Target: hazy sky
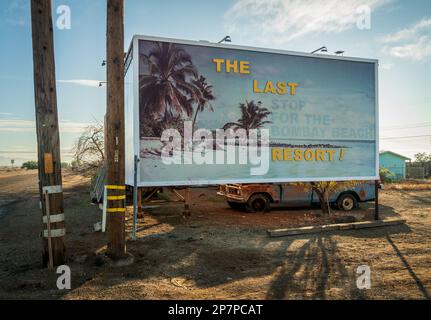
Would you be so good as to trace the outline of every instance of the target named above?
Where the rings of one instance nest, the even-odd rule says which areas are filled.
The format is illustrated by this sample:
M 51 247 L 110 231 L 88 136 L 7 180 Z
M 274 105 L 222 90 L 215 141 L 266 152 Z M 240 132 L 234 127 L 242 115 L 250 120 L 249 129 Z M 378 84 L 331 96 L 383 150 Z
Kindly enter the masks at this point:
M 257 0 L 189 1 L 160 0 L 156 1 L 125 0 L 125 51 L 134 33 L 184 39 L 217 41 L 229 34 L 235 44 L 309 52 L 324 45 L 332 55 L 335 50 L 344 50 L 346 56 L 371 58 L 380 60 L 379 82 L 380 130 L 380 149 L 390 150 L 409 156 L 419 152 L 431 152 L 431 92 L 428 87 L 431 82 L 431 2 L 427 0 L 405 1 L 396 0 L 304 1 L 274 0 L 262 2 Z M 65 4 L 71 8 L 71 30 L 61 30 L 55 28 L 55 44 L 58 103 L 63 159 L 70 162 L 70 149 L 79 132 L 89 123 L 104 119 L 106 87 L 98 87 L 99 81 L 104 81 L 106 69 L 100 64 L 105 57 L 106 0 L 54 0 L 53 5 L 54 24 L 58 16 L 57 7 Z M 34 101 L 30 9 L 28 0 L 1 0 L 0 5 L 0 160 L 0 165 L 9 164 L 12 157 L 19 161 L 26 159 L 36 159 L 36 138 L 34 126 Z M 364 4 L 371 8 L 370 29 L 358 28 L 357 23 L 363 11 Z

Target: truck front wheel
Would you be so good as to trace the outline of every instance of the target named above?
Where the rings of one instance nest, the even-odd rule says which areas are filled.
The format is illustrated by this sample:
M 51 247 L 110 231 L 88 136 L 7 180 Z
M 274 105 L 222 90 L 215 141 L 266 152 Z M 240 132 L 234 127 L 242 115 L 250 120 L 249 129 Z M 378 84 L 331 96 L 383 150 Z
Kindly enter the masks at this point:
M 244 204 L 242 203 L 237 202 L 227 201 L 228 205 L 233 209 L 236 210 L 240 210 L 244 209 Z
M 268 197 L 264 194 L 256 194 L 252 196 L 251 196 L 247 202 L 246 204 L 246 208 L 247 212 L 256 213 L 270 212 L 270 201 Z

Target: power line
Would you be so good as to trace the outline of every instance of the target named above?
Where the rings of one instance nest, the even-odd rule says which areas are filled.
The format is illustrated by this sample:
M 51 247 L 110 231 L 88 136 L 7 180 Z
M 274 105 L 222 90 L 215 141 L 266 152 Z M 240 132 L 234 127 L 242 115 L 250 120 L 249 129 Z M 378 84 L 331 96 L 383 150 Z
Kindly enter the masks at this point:
M 387 126 L 383 126 L 379 129 L 386 130 L 398 129 L 411 128 L 418 128 L 427 127 L 431 126 L 431 122 L 424 122 L 422 123 L 411 124 L 401 125 Z
M 394 127 L 388 128 L 381 128 L 381 130 L 387 130 L 387 131 L 391 130 L 395 130 L 410 129 L 422 128 L 431 127 L 431 123 L 430 125 L 427 125 L 407 126 Z
M 431 137 L 431 135 L 419 135 L 415 136 L 407 136 L 391 137 L 384 137 L 379 139 L 382 140 L 387 140 L 404 139 L 411 139 L 411 138 L 413 139 L 418 138 Z

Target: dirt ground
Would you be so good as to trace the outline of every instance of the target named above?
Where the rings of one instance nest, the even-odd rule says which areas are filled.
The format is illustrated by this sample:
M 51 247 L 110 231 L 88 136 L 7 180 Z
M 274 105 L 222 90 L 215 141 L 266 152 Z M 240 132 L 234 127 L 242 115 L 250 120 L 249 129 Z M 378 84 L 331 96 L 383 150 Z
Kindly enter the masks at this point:
M 61 291 L 56 288 L 56 273 L 41 267 L 41 241 L 39 235 L 42 228 L 37 189 L 37 171 L 2 171 L 0 175 L 0 299 L 420 299 L 431 298 L 431 190 L 424 188 L 418 189 L 388 188 L 380 192 L 380 209 L 382 217 L 401 217 L 407 220 L 407 224 L 382 228 L 342 231 L 281 238 L 268 238 L 266 229 L 320 224 L 333 221 L 346 213 L 335 211 L 330 219 L 319 217 L 319 208 L 277 209 L 265 214 L 250 214 L 230 209 L 222 198 L 216 195 L 216 189 L 193 189 L 192 215 L 186 222 L 181 216 L 182 202 L 157 202 L 148 204 L 139 221 L 138 241 L 127 241 L 127 249 L 134 257 L 134 263 L 124 267 L 112 266 L 104 255 L 107 240 L 105 234 L 93 231 L 93 225 L 101 219 L 101 210 L 90 203 L 88 178 L 66 173 L 64 179 L 67 236 L 66 241 L 68 263 L 72 272 L 72 290 Z M 356 283 L 358 275 L 355 270 L 362 265 L 370 266 L 371 273 L 371 289 L 358 289 Z M 365 203 L 357 210 L 349 214 L 360 220 L 372 219 L 374 203 Z M 132 221 L 127 221 L 129 232 Z

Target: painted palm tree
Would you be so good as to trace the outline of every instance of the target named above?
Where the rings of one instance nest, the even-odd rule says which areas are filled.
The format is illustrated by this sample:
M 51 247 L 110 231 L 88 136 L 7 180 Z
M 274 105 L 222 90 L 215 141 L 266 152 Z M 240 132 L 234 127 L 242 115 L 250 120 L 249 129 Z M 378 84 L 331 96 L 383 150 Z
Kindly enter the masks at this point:
M 185 113 L 190 118 L 193 113 L 193 101 L 197 101 L 199 93 L 192 81 L 198 77 L 197 72 L 188 53 L 177 45 L 169 43 L 156 42 L 154 46 L 147 55 L 141 54 L 144 64 L 148 66 L 148 72 L 140 76 L 140 100 L 141 120 L 150 115 L 155 119 L 160 119 L 168 124 L 179 115 Z
M 192 126 L 193 130 L 194 130 L 197 117 L 198 113 L 204 111 L 207 107 L 212 113 L 214 110 L 210 102 L 211 101 L 215 100 L 215 97 L 212 90 L 213 86 L 208 84 L 206 81 L 206 78 L 201 75 L 198 79 L 194 80 L 193 79 L 193 83 L 198 90 L 199 94 L 196 101 L 197 105 L 195 112 L 194 118 L 193 119 Z
M 253 100 L 249 102 L 247 99 L 245 103 L 240 103 L 239 106 L 241 110 L 241 118 L 236 121 L 238 122 L 229 122 L 224 125 L 223 129 L 227 129 L 232 128 L 235 130 L 240 129 L 245 129 L 248 135 L 249 129 L 257 129 L 261 128 L 266 124 L 272 123 L 272 121 L 265 120 L 272 112 L 266 108 L 262 107 L 262 103 L 260 101 L 256 103 Z

